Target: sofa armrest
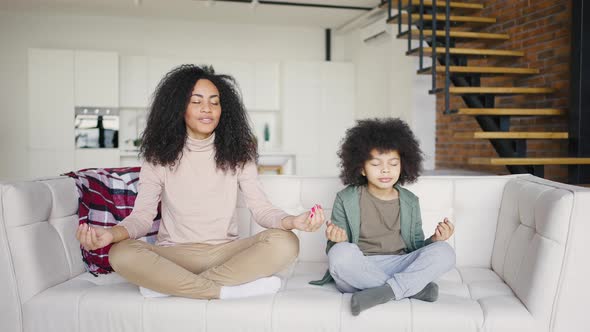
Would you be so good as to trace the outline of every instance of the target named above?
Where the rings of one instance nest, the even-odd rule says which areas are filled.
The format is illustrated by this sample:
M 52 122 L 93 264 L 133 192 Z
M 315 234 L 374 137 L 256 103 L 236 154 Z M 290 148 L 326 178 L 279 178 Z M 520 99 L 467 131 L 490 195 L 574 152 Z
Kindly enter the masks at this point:
M 2 192 L 6 189 L 4 185 L 0 185 L 0 293 L 2 296 L 0 299 L 0 330 L 5 331 L 22 331 L 22 320 L 21 303 L 18 291 L 15 273 L 10 251 L 4 217 L 4 213 L 2 201 L 3 196 Z
M 550 181 L 531 176 L 526 176 L 509 181 L 505 187 L 498 221 L 492 261 L 492 268 L 512 289 L 540 326 L 549 331 L 571 331 L 590 324 L 590 316 L 584 310 L 586 301 L 590 296 L 590 285 L 585 280 L 590 271 L 587 263 L 590 244 L 586 239 L 590 231 L 590 190 L 583 188 Z
M 75 242 L 75 230 L 78 224 L 77 211 L 77 195 L 74 182 L 67 178 L 57 178 L 38 181 L 26 181 L 0 184 L 0 263 L 2 267 L 0 274 L 1 289 L 3 295 L 0 304 L 0 331 L 22 331 L 21 306 L 37 294 L 80 274 L 84 270 L 79 251 Z
M 590 297 L 590 284 L 588 280 L 590 273 L 589 255 L 590 251 L 590 190 L 574 192 L 574 202 L 564 259 L 562 266 L 558 289 L 553 307 L 552 326 L 552 331 L 575 331 L 584 326 L 590 326 L 590 316 L 588 312 L 588 301 Z

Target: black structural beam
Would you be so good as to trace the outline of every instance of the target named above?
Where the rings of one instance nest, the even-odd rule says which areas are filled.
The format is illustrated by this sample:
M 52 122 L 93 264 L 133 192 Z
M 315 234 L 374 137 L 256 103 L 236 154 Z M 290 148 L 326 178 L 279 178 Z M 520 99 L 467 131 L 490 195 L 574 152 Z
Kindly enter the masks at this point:
M 325 61 L 331 61 L 331 29 L 325 29 L 325 50 L 326 52 L 325 57 Z
M 569 155 L 572 157 L 590 157 L 590 82 L 588 78 L 590 74 L 590 33 L 590 2 L 584 6 L 584 0 L 573 0 L 572 5 L 571 81 L 570 105 L 569 116 Z M 569 182 L 573 184 L 590 184 L 590 165 L 574 165 L 569 167 Z
M 316 3 L 299 3 L 280 1 L 272 1 L 260 0 L 256 2 L 259 4 L 270 5 L 297 6 L 298 7 L 311 7 L 318 8 L 335 9 L 352 10 L 369 11 L 375 8 L 371 7 L 349 6 L 339 5 L 335 5 Z M 252 3 L 252 0 L 213 0 L 219 2 L 224 2 L 247 3 Z

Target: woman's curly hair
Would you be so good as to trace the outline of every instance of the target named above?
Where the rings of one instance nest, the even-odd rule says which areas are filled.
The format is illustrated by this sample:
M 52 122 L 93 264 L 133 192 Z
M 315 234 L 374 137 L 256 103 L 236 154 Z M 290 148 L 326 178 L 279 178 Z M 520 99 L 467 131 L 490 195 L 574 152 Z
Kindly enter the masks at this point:
M 380 152 L 385 152 L 397 149 L 401 160 L 401 172 L 398 183 L 402 184 L 415 182 L 422 170 L 423 155 L 418 141 L 407 124 L 399 118 L 369 119 L 359 120 L 355 126 L 347 130 L 338 154 L 340 161 L 341 172 L 340 178 L 345 185 L 353 185 L 358 186 L 367 184 L 367 179 L 361 173 L 366 161 L 371 159 L 370 152 L 374 149 Z
M 154 94 L 145 130 L 142 135 L 140 153 L 145 160 L 153 164 L 172 167 L 180 160 L 187 137 L 186 125 L 184 116 L 194 87 L 197 81 L 201 79 L 206 79 L 211 81 L 219 91 L 220 97 L 221 114 L 219 123 L 215 130 L 215 160 L 217 168 L 221 170 L 235 172 L 237 168 L 243 167 L 245 163 L 252 161 L 256 162 L 258 158 L 256 141 L 249 124 L 247 113 L 242 101 L 238 86 L 234 78 L 228 75 L 216 75 L 212 66 L 181 65 L 166 74 L 159 84 Z

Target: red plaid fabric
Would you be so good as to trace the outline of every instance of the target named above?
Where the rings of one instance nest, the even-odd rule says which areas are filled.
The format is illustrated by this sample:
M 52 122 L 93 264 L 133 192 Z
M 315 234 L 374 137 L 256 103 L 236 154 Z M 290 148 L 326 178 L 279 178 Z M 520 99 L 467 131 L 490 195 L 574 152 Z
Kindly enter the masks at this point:
M 127 167 L 123 168 L 98 168 L 84 169 L 74 172 L 63 174 L 74 179 L 78 190 L 79 198 L 79 224 L 86 223 L 96 226 L 108 228 L 115 226 L 131 213 L 136 199 L 140 167 Z M 111 245 L 97 250 L 87 251 L 81 246 L 82 256 L 88 271 L 94 275 L 101 274 L 107 274 L 113 271 L 108 259 L 108 255 Z M 155 219 L 151 230 L 142 240 L 154 244 L 161 219 L 160 206 L 158 204 L 158 213 Z

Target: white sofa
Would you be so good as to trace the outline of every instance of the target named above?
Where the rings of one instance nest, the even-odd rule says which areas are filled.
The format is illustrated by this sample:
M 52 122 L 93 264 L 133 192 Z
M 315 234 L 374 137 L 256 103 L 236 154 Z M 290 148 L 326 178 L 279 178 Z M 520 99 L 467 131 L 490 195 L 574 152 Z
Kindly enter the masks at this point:
M 590 249 L 590 190 L 548 181 L 528 175 L 520 176 L 462 177 L 421 177 L 419 182 L 408 187 L 420 197 L 424 230 L 429 236 L 438 221 L 447 215 L 456 223 L 456 233 L 448 242 L 456 249 L 458 267 L 438 280 L 440 295 L 438 302 L 430 303 L 407 299 L 378 306 L 355 317 L 350 314 L 350 294 L 340 294 L 332 284 L 324 287 L 308 285 L 309 280 L 319 279 L 327 269 L 323 230 L 313 233 L 298 233 L 302 247 L 297 262 L 281 274 L 284 279 L 282 290 L 275 295 L 235 300 L 195 300 L 175 297 L 161 298 L 143 298 L 136 287 L 115 274 L 95 277 L 85 272 L 74 232 L 77 225 L 77 195 L 73 181 L 69 177 L 0 184 L 0 331 L 126 331 L 386 331 L 590 331 L 588 271 Z M 304 211 L 317 203 L 330 210 L 336 192 L 343 187 L 336 178 L 311 178 L 262 176 L 261 180 L 271 201 L 292 214 Z M 239 215 L 241 236 L 247 236 L 261 230 L 240 200 Z

